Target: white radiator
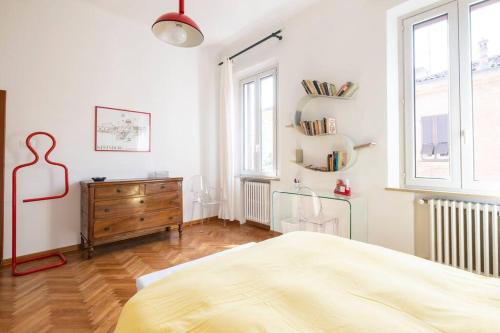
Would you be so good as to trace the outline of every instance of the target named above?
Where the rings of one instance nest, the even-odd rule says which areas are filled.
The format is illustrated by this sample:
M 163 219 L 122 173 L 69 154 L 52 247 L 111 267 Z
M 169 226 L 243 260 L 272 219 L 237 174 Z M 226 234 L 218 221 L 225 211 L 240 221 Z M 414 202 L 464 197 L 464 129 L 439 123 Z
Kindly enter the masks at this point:
M 244 182 L 244 197 L 245 215 L 245 219 L 267 225 L 270 225 L 270 184 L 268 183 L 249 181 Z
M 431 253 L 431 260 L 456 267 L 483 275 L 499 277 L 499 216 L 499 207 L 495 205 L 436 199 L 428 200 L 429 210 Z

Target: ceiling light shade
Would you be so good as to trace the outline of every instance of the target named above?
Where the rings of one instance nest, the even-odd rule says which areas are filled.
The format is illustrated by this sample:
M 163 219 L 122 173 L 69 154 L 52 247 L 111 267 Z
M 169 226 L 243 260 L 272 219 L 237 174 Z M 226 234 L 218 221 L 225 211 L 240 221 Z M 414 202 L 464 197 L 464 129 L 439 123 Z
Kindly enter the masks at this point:
M 204 38 L 203 34 L 197 24 L 190 18 L 184 14 L 184 0 L 179 0 L 179 13 L 168 13 L 161 16 L 155 22 L 152 27 L 153 34 L 158 38 L 163 41 L 178 47 L 194 47 L 199 45 L 203 42 Z

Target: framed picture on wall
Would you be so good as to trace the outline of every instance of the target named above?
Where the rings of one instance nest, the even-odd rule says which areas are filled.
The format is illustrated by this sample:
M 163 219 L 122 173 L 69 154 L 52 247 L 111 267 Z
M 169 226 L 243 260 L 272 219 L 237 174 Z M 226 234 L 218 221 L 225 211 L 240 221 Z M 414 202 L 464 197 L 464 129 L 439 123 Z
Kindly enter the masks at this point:
M 95 151 L 122 152 L 151 152 L 151 114 L 142 112 L 120 109 L 99 106 L 95 106 Z

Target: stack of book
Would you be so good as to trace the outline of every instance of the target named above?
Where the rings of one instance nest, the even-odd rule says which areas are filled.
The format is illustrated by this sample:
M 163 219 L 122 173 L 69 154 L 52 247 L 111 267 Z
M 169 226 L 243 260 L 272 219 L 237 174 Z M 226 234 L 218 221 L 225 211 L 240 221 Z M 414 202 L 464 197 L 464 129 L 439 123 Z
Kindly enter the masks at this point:
M 316 80 L 303 80 L 302 84 L 305 90 L 308 95 L 323 96 L 329 96 L 344 97 L 349 98 L 354 96 L 360 86 L 351 82 L 345 83 L 338 91 L 334 84 L 325 82 L 320 82 Z
M 332 153 L 327 155 L 327 161 L 328 171 L 330 171 L 334 172 L 339 171 L 345 168 L 347 164 L 347 155 L 345 152 L 341 151 L 333 151 Z
M 302 84 L 307 94 L 312 95 L 335 96 L 336 96 L 337 90 L 334 84 L 325 82 L 320 82 L 316 80 L 310 81 L 312 80 L 304 80 L 303 79 Z
M 308 136 L 316 136 L 330 134 L 336 134 L 336 120 L 333 118 L 324 118 L 320 120 L 308 121 L 301 121 L 300 126 L 304 134 Z

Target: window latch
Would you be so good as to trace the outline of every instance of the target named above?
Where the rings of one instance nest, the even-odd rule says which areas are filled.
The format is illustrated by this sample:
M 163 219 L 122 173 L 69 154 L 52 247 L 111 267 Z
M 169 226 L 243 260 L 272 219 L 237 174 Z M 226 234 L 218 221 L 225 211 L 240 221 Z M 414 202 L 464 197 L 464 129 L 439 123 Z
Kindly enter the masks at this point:
M 463 144 L 466 145 L 467 143 L 467 132 L 464 128 L 462 131 L 461 129 L 461 135 Z

